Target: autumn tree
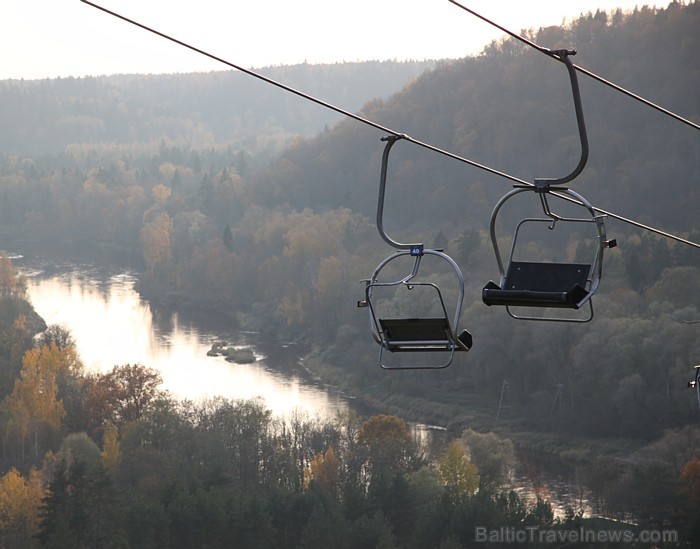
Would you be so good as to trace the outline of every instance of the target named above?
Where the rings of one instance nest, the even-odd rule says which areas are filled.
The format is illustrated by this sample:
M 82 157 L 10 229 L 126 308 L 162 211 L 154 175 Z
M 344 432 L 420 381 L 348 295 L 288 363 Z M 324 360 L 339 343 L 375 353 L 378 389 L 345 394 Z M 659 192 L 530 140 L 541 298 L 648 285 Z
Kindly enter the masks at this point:
M 59 378 L 64 375 L 70 375 L 81 367 L 74 346 L 62 350 L 54 343 L 31 349 L 25 353 L 20 378 L 16 380 L 13 392 L 7 397 L 7 405 L 11 417 L 10 424 L 14 429 L 18 437 L 22 460 L 25 454 L 25 443 L 32 437 L 34 445 L 34 454 L 33 458 L 36 462 L 40 457 L 40 438 L 44 438 L 42 447 L 47 446 L 52 441 L 52 437 L 59 432 L 62 420 L 66 413 L 62 400 L 58 398 Z
M 439 478 L 441 482 L 446 488 L 448 494 L 454 502 L 458 502 L 475 493 L 479 486 L 479 475 L 477 466 L 469 461 L 468 456 L 462 444 L 458 441 L 453 441 L 448 447 L 445 455 L 439 463 L 438 468 Z
M 158 388 L 162 382 L 160 374 L 155 370 L 139 364 L 128 364 L 121 366 L 116 366 L 107 373 L 97 373 L 86 377 L 86 397 L 85 404 L 93 428 L 101 430 L 111 422 L 119 426 L 138 420 L 149 408 L 156 398 L 165 394 Z
M 173 269 L 172 236 L 173 227 L 170 216 L 165 212 L 156 214 L 153 220 L 145 222 L 141 231 L 141 240 L 144 260 L 145 260 L 148 274 L 164 277 L 169 279 Z
M 86 426 L 83 405 L 84 398 L 83 391 L 83 366 L 78 357 L 76 343 L 69 329 L 61 325 L 51 324 L 36 338 L 36 347 L 44 347 L 55 348 L 65 356 L 65 360 L 71 362 L 60 369 L 57 376 L 58 386 L 57 398 L 62 401 L 66 413 L 63 423 L 63 428 L 69 432 L 85 430 Z
M 40 472 L 34 468 L 30 469 L 28 478 L 23 477 L 16 468 L 12 467 L 7 473 L 0 478 L 0 546 L 5 547 L 29 548 L 37 545 L 35 538 L 39 525 L 39 510 L 44 492 Z
M 109 422 L 104 430 L 103 441 L 103 448 L 101 453 L 101 457 L 105 468 L 112 475 L 116 474 L 120 459 L 119 436 L 118 430 L 114 423 Z
M 486 433 L 481 433 L 467 428 L 462 434 L 460 441 L 463 446 L 467 448 L 470 457 L 470 461 L 478 467 L 480 487 L 495 490 L 501 486 L 516 463 L 515 450 L 511 439 L 504 439 L 492 432 Z
M 370 483 L 380 479 L 390 477 L 397 473 L 406 473 L 419 464 L 417 448 L 413 440 L 404 420 L 395 416 L 380 414 L 371 417 L 364 422 L 358 433 L 358 446 L 363 450 L 365 458 L 365 472 Z
M 315 455 L 305 472 L 305 484 L 308 486 L 313 482 L 325 493 L 336 498 L 338 494 L 340 472 L 339 467 L 339 463 L 333 447 L 330 447 L 324 454 L 319 453 Z

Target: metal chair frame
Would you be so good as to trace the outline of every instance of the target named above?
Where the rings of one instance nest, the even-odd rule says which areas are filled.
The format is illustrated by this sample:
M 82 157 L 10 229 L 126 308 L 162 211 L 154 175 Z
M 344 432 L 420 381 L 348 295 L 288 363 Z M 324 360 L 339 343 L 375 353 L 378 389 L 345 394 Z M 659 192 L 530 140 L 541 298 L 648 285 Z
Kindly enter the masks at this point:
M 486 285 L 482 293 L 482 299 L 488 305 L 505 305 L 509 315 L 517 319 L 568 322 L 588 322 L 593 318 L 594 312 L 591 298 L 598 290 L 602 273 L 603 250 L 611 244 L 607 241 L 604 221 L 605 215 L 597 215 L 590 203 L 579 194 L 569 189 L 547 187 L 540 189 L 533 187 L 519 187 L 506 194 L 497 204 L 492 214 L 490 226 L 491 239 L 497 261 L 500 277 L 497 287 L 493 282 Z M 598 237 L 594 256 L 589 264 L 553 263 L 539 262 L 534 265 L 545 273 L 549 270 L 553 276 L 567 267 L 588 267 L 583 283 L 579 285 L 585 292 L 570 292 L 572 286 L 555 288 L 514 288 L 511 280 L 513 276 L 513 266 L 517 263 L 514 259 L 521 229 L 525 223 L 546 223 L 553 230 L 557 223 L 595 223 Z M 507 262 L 504 261 L 499 247 L 496 232 L 496 219 L 501 208 L 506 201 L 524 192 L 536 192 L 542 194 L 553 192 L 572 198 L 590 212 L 590 218 L 566 217 L 553 213 L 546 198 L 541 197 L 546 217 L 522 219 L 517 225 Z M 510 307 L 519 307 L 563 308 L 578 309 L 587 304 L 589 308 L 588 316 L 536 316 L 524 314 L 516 314 Z
M 370 312 L 370 327 L 374 339 L 380 346 L 379 362 L 381 367 L 388 370 L 409 369 L 444 369 L 452 363 L 456 351 L 468 351 L 472 344 L 471 335 L 464 329 L 457 337 L 456 330 L 460 321 L 464 295 L 464 279 L 458 264 L 441 250 L 425 248 L 422 243 L 400 243 L 388 236 L 383 228 L 383 216 L 389 153 L 395 142 L 404 136 L 393 135 L 381 139 L 386 142 L 383 153 L 376 222 L 380 236 L 391 246 L 398 250 L 386 258 L 377 266 L 369 279 L 365 280 L 365 298 L 358 302 L 358 307 L 368 307 Z M 442 316 L 431 317 L 382 318 L 378 313 L 374 299 L 374 289 L 382 287 L 404 287 L 410 290 L 418 286 L 433 288 L 439 301 Z M 459 289 L 454 314 L 450 320 L 441 290 L 433 282 L 416 280 L 422 259 L 426 255 L 434 256 L 448 263 L 455 275 Z M 449 352 L 446 360 L 432 364 L 421 364 L 417 366 L 393 366 L 385 360 L 385 350 L 391 353 L 400 352 Z M 407 275 L 393 281 L 385 282 L 379 281 L 379 275 L 388 264 L 397 259 L 406 256 L 414 258 L 411 270 Z
M 541 178 L 535 180 L 534 185 L 517 185 L 497 203 L 491 215 L 490 234 L 500 273 L 499 285 L 491 281 L 482 290 L 482 300 L 488 305 L 505 305 L 510 316 L 517 319 L 570 322 L 589 322 L 593 317 L 592 297 L 598 289 L 602 272 L 603 249 L 617 245 L 606 239 L 604 215 L 598 215 L 586 199 L 564 185 L 575 179 L 582 171 L 588 159 L 589 148 L 578 81 L 575 68 L 569 57 L 577 52 L 570 50 L 551 50 L 551 54 L 566 66 L 568 73 L 573 97 L 581 150 L 579 162 L 570 174 L 556 179 Z M 585 265 L 541 263 L 527 268 L 536 268 L 544 276 L 559 277 L 559 287 L 541 287 L 541 281 L 535 281 L 535 288 L 516 288 L 511 279 L 515 276 L 513 257 L 520 229 L 527 222 L 547 222 L 552 230 L 559 222 L 592 223 L 597 224 L 598 238 L 595 256 L 591 262 L 584 279 L 578 278 L 582 273 L 575 273 L 579 283 L 571 284 L 573 270 L 584 271 Z M 504 203 L 517 195 L 527 192 L 537 193 L 545 218 L 526 218 L 517 225 L 508 262 L 508 269 L 505 268 L 496 237 L 496 217 Z M 548 307 L 578 309 L 586 304 L 590 305 L 588 317 L 537 316 L 516 314 L 511 310 L 511 306 Z M 550 195 L 578 204 L 588 211 L 590 218 L 563 217 L 553 212 L 549 203 Z
M 398 251 L 383 260 L 375 269 L 370 279 L 366 280 L 365 300 L 358 305 L 368 307 L 370 311 L 370 325 L 373 337 L 380 346 L 380 366 L 384 369 L 444 369 L 452 363 L 456 351 L 467 351 L 471 346 L 471 338 L 465 330 L 457 337 L 453 328 L 459 325 L 464 295 L 464 279 L 459 267 L 448 255 L 438 250 L 420 248 L 420 249 Z M 435 289 L 442 316 L 383 318 L 378 315 L 373 296 L 375 288 L 404 287 L 409 291 L 419 286 Z M 419 281 L 415 280 L 423 255 L 433 255 L 447 262 L 453 269 L 459 289 L 454 308 L 454 317 L 450 320 L 442 293 L 437 285 L 431 282 Z M 449 353 L 445 361 L 435 364 L 415 366 L 393 366 L 384 360 L 384 351 L 392 352 L 426 352 L 445 351 Z M 396 259 L 405 256 L 414 256 L 412 272 L 401 279 L 379 283 L 378 278 L 381 272 L 388 264 Z

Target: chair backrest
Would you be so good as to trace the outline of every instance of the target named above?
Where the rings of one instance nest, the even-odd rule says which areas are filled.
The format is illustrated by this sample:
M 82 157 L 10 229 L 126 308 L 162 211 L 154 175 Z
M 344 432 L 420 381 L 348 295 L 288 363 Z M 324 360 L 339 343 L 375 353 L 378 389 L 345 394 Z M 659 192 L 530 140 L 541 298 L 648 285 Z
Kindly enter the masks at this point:
M 521 262 L 511 261 L 508 267 L 503 290 L 525 290 L 541 292 L 567 292 L 577 283 L 582 288 L 586 288 L 587 281 L 591 266 L 587 264 L 569 263 L 555 263 Z

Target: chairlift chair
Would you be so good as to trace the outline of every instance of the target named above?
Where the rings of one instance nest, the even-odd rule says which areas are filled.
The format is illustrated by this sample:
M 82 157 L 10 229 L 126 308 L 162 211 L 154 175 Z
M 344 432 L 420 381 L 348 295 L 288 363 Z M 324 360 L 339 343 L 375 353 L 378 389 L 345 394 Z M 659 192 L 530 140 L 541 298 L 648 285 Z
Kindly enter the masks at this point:
M 566 65 L 571 83 L 581 146 L 581 155 L 578 165 L 569 175 L 558 179 L 536 179 L 534 185 L 517 185 L 497 203 L 491 215 L 490 234 L 500 273 L 499 282 L 489 281 L 481 292 L 484 304 L 505 306 L 510 316 L 517 319 L 572 322 L 589 322 L 593 317 L 593 307 L 591 299 L 598 289 L 602 272 L 603 249 L 615 246 L 616 242 L 607 240 L 603 214 L 599 216 L 589 202 L 579 194 L 564 186 L 578 176 L 585 166 L 588 155 L 588 144 L 576 72 L 569 57 L 576 52 L 558 49 L 554 54 Z M 593 254 L 589 261 L 584 263 L 573 263 L 545 260 L 525 261 L 519 260 L 519 237 L 524 227 L 534 224 L 542 224 L 553 231 L 561 225 L 570 223 L 594 224 L 596 231 Z M 539 200 L 543 213 L 543 217 L 531 217 L 521 220 L 516 227 L 508 260 L 504 261 L 499 248 L 496 232 L 496 219 L 504 203 L 524 193 L 534 194 Z M 552 210 L 550 203 L 552 198 L 564 200 L 582 207 L 586 217 L 559 215 Z M 588 316 L 548 313 L 546 309 L 579 309 L 587 304 L 589 309 Z M 541 315 L 513 312 L 512 307 L 533 307 L 545 309 L 545 313 Z
M 398 250 L 383 260 L 375 269 L 369 279 L 365 280 L 365 297 L 358 302 L 358 307 L 369 308 L 370 326 L 374 340 L 380 345 L 379 361 L 381 368 L 389 370 L 439 369 L 447 368 L 453 362 L 456 351 L 469 351 L 472 345 L 472 336 L 464 329 L 458 336 L 456 331 L 460 321 L 464 294 L 464 279 L 457 263 L 441 250 L 426 248 L 422 243 L 402 244 L 390 238 L 385 232 L 383 226 L 383 213 L 389 152 L 394 143 L 403 137 L 392 135 L 381 139 L 386 142 L 383 154 L 377 214 L 377 227 L 382 238 L 394 248 Z M 375 294 L 380 288 L 389 289 L 404 289 L 411 291 L 422 289 L 429 293 L 436 306 L 437 314 L 409 316 L 385 316 Z M 441 289 L 433 281 L 418 278 L 422 260 L 427 256 L 434 257 L 447 264 L 454 275 L 457 285 L 457 295 L 453 315 L 449 314 Z M 387 281 L 379 277 L 389 264 L 401 265 L 400 257 L 411 261 L 411 269 L 401 277 Z M 426 360 L 408 365 L 388 359 L 386 353 L 425 353 Z M 437 360 L 431 353 L 446 354 L 445 358 Z
M 482 291 L 482 300 L 486 305 L 504 305 L 511 317 L 518 319 L 581 322 L 589 322 L 593 317 L 592 297 L 598 289 L 602 273 L 603 249 L 614 245 L 614 241 L 607 241 L 604 220 L 605 216 L 597 215 L 588 201 L 580 195 L 569 189 L 559 188 L 555 191 L 549 187 L 538 189 L 520 187 L 515 189 L 503 197 L 496 206 L 492 215 L 490 227 L 492 243 L 495 251 L 500 274 L 499 283 L 489 281 Z M 594 224 L 597 236 L 592 244 L 593 252 L 586 262 L 525 261 L 519 259 L 520 234 L 527 225 L 542 224 L 548 229 L 555 231 L 558 225 L 571 223 Z M 500 210 L 505 202 L 522 193 L 534 192 L 544 194 L 556 192 L 556 196 L 570 198 L 583 205 L 584 209 L 590 213 L 590 217 L 566 217 L 555 214 L 550 210 L 544 196 L 546 216 L 541 217 L 530 217 L 522 220 L 517 224 L 507 263 L 503 260 L 498 243 L 495 221 Z M 587 316 L 568 314 L 547 314 L 539 316 L 514 312 L 513 307 L 530 307 L 564 309 L 578 309 L 588 304 Z

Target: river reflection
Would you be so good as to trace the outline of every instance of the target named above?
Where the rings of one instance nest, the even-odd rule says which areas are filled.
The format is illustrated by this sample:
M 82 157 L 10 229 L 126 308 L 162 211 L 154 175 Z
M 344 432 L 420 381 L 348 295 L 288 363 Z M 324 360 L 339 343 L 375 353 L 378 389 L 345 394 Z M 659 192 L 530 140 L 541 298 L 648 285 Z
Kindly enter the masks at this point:
M 305 413 L 311 416 L 331 417 L 348 406 L 341 395 L 319 388 L 304 380 L 293 348 L 284 348 L 278 343 L 267 340 L 259 334 L 233 331 L 222 319 L 186 314 L 156 307 L 140 298 L 134 288 L 135 274 L 130 271 L 109 272 L 91 265 L 42 265 L 40 261 L 22 258 L 14 260 L 16 267 L 27 275 L 29 297 L 36 311 L 50 324 L 62 325 L 71 331 L 87 371 L 107 372 L 115 365 L 140 363 L 158 370 L 163 378 L 163 388 L 179 399 L 198 400 L 220 396 L 230 399 L 262 398 L 269 409 L 276 415 L 287 415 L 293 412 Z M 216 340 L 224 340 L 234 345 L 253 349 L 259 361 L 252 364 L 234 364 L 226 362 L 223 357 L 209 357 L 205 354 Z

